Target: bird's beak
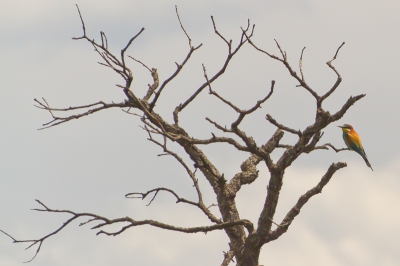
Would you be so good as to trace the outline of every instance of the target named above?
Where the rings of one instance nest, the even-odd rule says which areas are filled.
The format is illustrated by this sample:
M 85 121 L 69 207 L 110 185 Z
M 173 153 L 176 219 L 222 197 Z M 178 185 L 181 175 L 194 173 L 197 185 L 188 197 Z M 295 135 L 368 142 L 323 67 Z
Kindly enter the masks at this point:
M 342 126 L 338 126 L 340 128 L 344 128 Z

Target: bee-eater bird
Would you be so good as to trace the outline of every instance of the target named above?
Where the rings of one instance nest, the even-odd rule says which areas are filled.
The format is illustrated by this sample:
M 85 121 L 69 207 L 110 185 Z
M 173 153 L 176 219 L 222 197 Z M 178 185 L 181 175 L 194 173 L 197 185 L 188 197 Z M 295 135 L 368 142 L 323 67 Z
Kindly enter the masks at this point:
M 343 138 L 346 145 L 349 149 L 354 151 L 361 155 L 368 167 L 370 167 L 373 171 L 372 167 L 367 158 L 367 156 L 362 145 L 361 139 L 352 126 L 348 124 L 344 124 L 343 126 L 338 126 L 342 129 L 343 133 Z

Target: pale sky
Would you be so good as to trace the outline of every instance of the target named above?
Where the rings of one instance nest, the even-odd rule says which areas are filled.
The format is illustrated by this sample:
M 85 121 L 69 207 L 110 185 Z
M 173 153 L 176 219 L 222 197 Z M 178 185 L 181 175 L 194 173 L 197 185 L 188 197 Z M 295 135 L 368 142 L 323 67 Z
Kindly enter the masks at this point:
M 138 118 L 116 110 L 105 111 L 45 130 L 36 130 L 51 119 L 49 114 L 34 107 L 33 99 L 44 97 L 53 107 L 67 107 L 100 101 L 119 102 L 125 99 L 122 90 L 114 85 L 123 82 L 117 74 L 96 63 L 101 60 L 88 42 L 71 40 L 83 34 L 75 3 L 79 4 L 89 37 L 99 40 L 99 31 L 105 31 L 112 50 L 117 54 L 143 26 L 145 30 L 126 53 L 159 70 L 160 81 L 165 79 L 175 71 L 175 62 L 181 62 L 188 51 L 188 43 L 175 15 L 175 4 L 179 10 L 182 21 L 194 45 L 203 44 L 177 78 L 166 87 L 155 110 L 172 122 L 172 110 L 191 95 L 204 81 L 201 63 L 205 64 L 209 75 L 220 69 L 228 48 L 214 33 L 210 17 L 214 16 L 219 31 L 236 45 L 248 18 L 256 26 L 253 41 L 260 47 L 278 56 L 274 38 L 288 54 L 289 61 L 298 72 L 298 59 L 304 46 L 303 69 L 307 82 L 321 95 L 335 83 L 336 75 L 325 63 L 331 59 L 342 42 L 346 42 L 333 64 L 343 77 L 343 82 L 334 94 L 324 103 L 324 108 L 335 113 L 349 97 L 365 93 L 366 97 L 352 106 L 343 119 L 327 128 L 321 142 L 344 147 L 340 129 L 335 126 L 351 123 L 362 138 L 365 150 L 375 171 L 370 170 L 356 152 L 319 151 L 301 157 L 287 170 L 275 220 L 279 222 L 302 194 L 315 185 L 332 162 L 347 162 L 348 166 L 338 171 L 322 192 L 307 203 L 286 234 L 263 247 L 259 261 L 261 265 L 399 265 L 400 187 L 400 157 L 398 141 L 400 33 L 400 2 L 396 1 L 181 1 L 48 1 L 0 1 L 0 81 L 1 99 L 0 228 L 18 239 L 38 238 L 58 228 L 70 216 L 35 212 L 29 209 L 40 207 L 34 200 L 38 199 L 52 208 L 95 213 L 111 218 L 130 216 L 135 219 L 152 219 L 184 227 L 209 225 L 209 221 L 196 209 L 176 202 L 171 196 L 162 194 L 147 208 L 148 201 L 124 199 L 125 194 L 163 186 L 174 189 L 183 197 L 196 200 L 196 194 L 183 168 L 171 158 L 157 155 L 163 150 L 148 141 Z M 78 226 L 84 219 L 75 222 L 56 235 L 45 241 L 38 256 L 28 265 L 94 265 L 98 266 L 117 265 L 220 265 L 228 248 L 228 239 L 222 231 L 187 235 L 146 226 L 133 228 L 116 237 L 98 236 L 90 225 Z M 245 45 L 229 67 L 226 74 L 213 84 L 213 89 L 243 109 L 249 108 L 268 93 L 272 79 L 276 81 L 275 93 L 255 114 L 245 120 L 242 127 L 260 145 L 267 141 L 276 128 L 264 119 L 266 112 L 288 127 L 304 130 L 314 120 L 315 104 L 311 95 L 296 84 L 283 65 Z M 231 109 L 204 91 L 180 115 L 180 123 L 193 137 L 208 138 L 212 132 L 223 135 L 204 119 L 208 117 L 229 126 L 237 116 Z M 237 204 L 242 218 L 256 223 L 265 198 L 268 172 L 265 166 L 260 165 L 260 176 L 254 184 L 244 187 L 237 196 Z M 223 144 L 213 147 L 201 147 L 225 177 L 230 178 L 240 170 L 240 163 L 248 157 Z M 24 250 L 28 245 L 14 243 L 4 235 L 0 235 L 0 265 L 21 265 L 35 254 L 35 249 Z M 152 81 L 148 71 L 138 64 L 129 59 L 134 76 L 133 91 L 141 96 Z M 205 180 L 199 173 L 199 182 L 204 191 L 206 206 L 217 202 Z M 287 132 L 281 143 L 292 143 L 296 139 Z M 179 147 L 171 144 L 170 148 L 179 153 Z M 275 160 L 282 151 L 273 154 Z

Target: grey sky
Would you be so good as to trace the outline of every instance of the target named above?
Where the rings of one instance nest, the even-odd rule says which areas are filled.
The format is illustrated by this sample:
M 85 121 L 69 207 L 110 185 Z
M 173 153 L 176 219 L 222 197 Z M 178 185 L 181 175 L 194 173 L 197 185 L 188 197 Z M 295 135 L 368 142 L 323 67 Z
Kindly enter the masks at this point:
M 297 67 L 301 49 L 306 46 L 303 64 L 306 80 L 319 94 L 328 91 L 337 77 L 326 65 L 342 42 L 346 42 L 333 64 L 344 78 L 342 84 L 323 106 L 332 113 L 337 111 L 350 96 L 366 93 L 366 97 L 355 104 L 338 124 L 351 123 L 360 135 L 374 171 L 370 170 L 359 155 L 353 152 L 322 151 L 299 158 L 286 173 L 282 194 L 275 219 L 279 222 L 301 194 L 317 183 L 332 162 L 345 161 L 349 166 L 339 171 L 321 194 L 310 200 L 284 236 L 276 241 L 263 246 L 259 264 L 271 265 L 399 265 L 400 213 L 397 204 L 400 200 L 398 135 L 399 97 L 398 83 L 400 1 L 192 1 L 118 1 L 77 1 L 85 21 L 88 34 L 98 40 L 100 30 L 106 32 L 110 46 L 116 53 L 143 27 L 147 28 L 127 52 L 157 70 L 162 81 L 175 70 L 175 62 L 181 62 L 188 51 L 188 44 L 175 15 L 175 3 L 194 45 L 203 43 L 203 47 L 195 53 L 187 67 L 166 89 L 157 106 L 157 111 L 172 121 L 172 109 L 186 99 L 204 82 L 201 64 L 204 63 L 210 76 L 222 66 L 227 51 L 226 46 L 213 32 L 210 15 L 213 15 L 221 33 L 236 44 L 247 19 L 256 24 L 254 42 L 265 50 L 278 55 L 274 40 L 278 40 L 293 67 Z M 139 128 L 139 119 L 117 110 L 106 111 L 42 131 L 36 129 L 50 120 L 50 115 L 34 107 L 34 98 L 44 97 L 52 106 L 63 107 L 92 103 L 100 100 L 117 102 L 124 99 L 122 92 L 115 84 L 122 82 L 116 74 L 96 63 L 101 60 L 87 42 L 70 39 L 82 35 L 82 28 L 74 1 L 0 1 L 0 91 L 1 146 L 0 175 L 0 228 L 20 239 L 40 237 L 58 228 L 69 216 L 33 212 L 29 209 L 39 207 L 34 200 L 38 199 L 53 208 L 96 213 L 112 218 L 128 216 L 137 219 L 151 219 L 182 226 L 207 225 L 208 221 L 192 208 L 179 204 L 170 196 L 161 194 L 149 208 L 145 202 L 124 199 L 126 193 L 164 186 L 172 188 L 185 197 L 195 198 L 194 191 L 184 171 L 172 158 L 155 156 L 162 151 L 146 140 L 147 134 Z M 43 244 L 41 252 L 31 265 L 189 265 L 219 265 L 228 246 L 224 232 L 188 235 L 146 227 L 134 228 L 117 237 L 96 236 L 89 225 L 79 227 L 77 221 Z M 276 129 L 264 119 L 266 113 L 292 128 L 304 129 L 314 118 L 315 104 L 308 92 L 298 87 L 283 66 L 246 45 L 229 67 L 226 74 L 213 84 L 213 88 L 243 109 L 251 106 L 269 91 L 271 80 L 276 80 L 275 93 L 260 110 L 243 123 L 243 128 L 261 145 Z M 219 132 L 203 118 L 209 117 L 223 124 L 230 124 L 237 114 L 204 91 L 180 116 L 181 124 L 194 136 L 205 138 Z M 260 166 L 262 176 L 251 186 L 243 188 L 237 198 L 242 217 L 255 222 L 262 207 L 268 177 L 266 167 Z M 227 178 L 234 175 L 247 154 L 234 154 L 232 147 L 220 146 L 202 148 Z M 34 256 L 34 250 L 24 251 L 25 245 L 14 245 L 6 236 L 0 235 L 0 265 L 18 265 Z M 145 92 L 152 78 L 140 64 L 129 61 L 135 77 L 132 89 L 139 94 Z M 340 129 L 332 125 L 327 128 L 321 141 L 344 147 Z M 208 204 L 216 202 L 205 180 L 199 176 Z M 289 144 L 294 138 L 287 133 L 282 141 Z

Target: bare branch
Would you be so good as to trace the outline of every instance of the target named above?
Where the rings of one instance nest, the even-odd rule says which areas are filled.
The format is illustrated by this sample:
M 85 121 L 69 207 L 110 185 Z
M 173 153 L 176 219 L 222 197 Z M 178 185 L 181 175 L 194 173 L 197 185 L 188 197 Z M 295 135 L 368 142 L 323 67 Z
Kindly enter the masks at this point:
M 152 71 L 149 67 L 139 60 L 138 60 L 133 57 L 129 55 L 128 56 L 128 57 L 140 64 L 144 67 L 151 73 Z
M 225 137 L 218 137 L 213 134 L 212 133 L 212 137 L 209 139 L 196 139 L 194 138 L 190 140 L 190 143 L 195 144 L 205 145 L 213 143 L 223 142 L 224 143 L 228 143 L 232 145 L 237 149 L 243 151 L 250 151 L 248 147 L 240 145 L 237 141 L 231 138 Z
M 223 127 L 214 121 L 207 117 L 205 119 L 215 126 L 215 127 L 224 132 L 234 133 L 233 132 L 231 129 L 227 129 L 225 125 L 225 127 Z
M 176 64 L 177 66 L 177 68 L 173 74 L 168 78 L 164 81 L 159 89 L 155 94 L 155 96 L 153 100 L 150 104 L 150 109 L 148 110 L 152 111 L 161 93 L 167 84 L 177 76 L 184 66 L 188 61 L 191 56 L 195 50 L 199 49 L 202 45 L 201 43 L 199 46 L 195 47 L 191 47 L 186 57 L 181 64 Z
M 143 98 L 142 100 L 144 101 L 148 101 L 150 97 L 151 97 L 158 87 L 159 85 L 159 79 L 157 69 L 155 68 L 150 69 L 149 67 L 139 60 L 136 59 L 131 56 L 128 55 L 131 59 L 137 62 L 147 69 L 151 74 L 153 79 L 153 83 L 152 85 L 148 84 L 149 89 L 148 90 L 146 94 Z
M 149 107 L 150 112 L 152 111 L 161 93 L 167 84 L 178 75 L 181 70 L 188 61 L 191 56 L 193 52 L 200 48 L 202 45 L 202 43 L 196 47 L 192 46 L 191 41 L 191 39 L 184 28 L 181 22 L 177 7 L 176 5 L 175 7 L 177 16 L 181 27 L 187 37 L 189 41 L 190 50 L 189 51 L 186 57 L 182 63 L 180 64 L 176 63 L 177 67 L 175 71 L 170 77 L 165 80 L 159 89 L 155 94 L 155 96 L 153 100 L 150 104 L 150 109 Z
M 266 144 L 261 147 L 262 150 L 265 154 L 266 155 L 262 157 L 264 160 L 269 170 L 272 171 L 276 168 L 276 165 L 275 165 L 270 157 L 270 155 L 279 145 L 280 140 L 281 140 L 284 135 L 284 131 L 277 129 L 276 131 L 268 141 Z
M 299 130 L 295 130 L 278 123 L 275 119 L 273 119 L 271 115 L 267 114 L 266 113 L 266 118 L 270 123 L 274 125 L 280 129 L 284 130 L 293 134 L 295 134 L 299 136 L 300 137 L 302 136 L 302 132 Z
M 240 109 L 230 102 L 222 97 L 211 88 L 211 84 L 208 78 L 205 66 L 202 63 L 203 68 L 204 76 L 207 82 L 207 84 L 209 88 L 209 94 L 211 94 L 215 96 L 223 102 L 229 106 L 237 112 L 240 113 L 241 111 Z
M 262 158 L 256 155 L 252 155 L 245 161 L 241 164 L 241 172 L 238 173 L 233 177 L 229 183 L 229 185 L 232 190 L 232 194 L 236 194 L 240 189 L 242 185 L 246 184 L 250 184 L 256 180 L 258 176 L 259 171 L 257 169 L 257 165 L 262 159 Z
M 276 60 L 282 62 L 288 70 L 291 76 L 292 76 L 299 82 L 301 87 L 303 87 L 318 101 L 319 97 L 317 93 L 306 83 L 302 75 L 301 79 L 297 74 L 292 68 L 288 62 L 286 53 L 282 50 L 278 42 L 275 39 L 276 44 L 282 55 L 283 59 L 269 53 L 264 50 L 257 47 L 250 39 L 251 36 L 248 36 L 245 34 L 249 42 L 256 50 L 261 52 L 265 54 L 271 58 Z
M 179 15 L 177 5 L 175 5 L 176 14 L 179 21 L 181 27 L 188 39 L 190 49 L 191 47 L 192 49 L 191 39 L 184 28 Z
M 293 148 L 293 146 L 291 145 L 279 144 L 278 143 L 277 148 L 283 148 L 288 149 L 289 148 Z
M 360 94 L 362 95 L 352 96 L 350 97 L 338 112 L 337 111 L 334 115 L 330 116 L 329 121 L 331 123 L 336 121 L 343 117 L 343 116 L 351 106 L 352 105 L 356 102 L 362 98 L 366 96 L 366 94 Z
M 284 53 L 280 46 L 277 40 L 275 38 L 274 40 L 281 54 L 284 61 L 288 60 L 287 59 L 287 56 L 285 51 Z
M 124 55 L 126 51 L 132 43 L 145 29 L 146 28 L 142 28 L 137 34 L 130 39 L 125 47 L 121 51 L 121 57 L 122 65 L 124 73 L 126 73 L 127 67 L 126 69 L 125 60 L 125 55 Z
M 45 240 L 53 235 L 57 234 L 59 232 L 70 223 L 77 218 L 81 216 L 82 215 L 78 215 L 75 217 L 73 217 L 64 222 L 62 226 L 61 226 L 56 230 L 48 234 L 41 238 L 32 240 L 18 240 L 13 237 L 5 232 L 1 230 L 0 231 L 11 238 L 13 241 L 13 243 L 32 243 L 25 249 L 29 249 L 32 247 L 36 245 L 38 245 L 35 254 L 30 260 L 26 261 L 26 263 L 32 261 L 38 254 L 42 245 Z M 41 202 L 39 200 L 35 200 L 45 208 L 43 209 L 34 209 L 32 210 L 43 211 L 48 211 L 50 212 L 54 210 L 50 209 Z M 72 212 L 68 211 L 64 211 L 64 212 L 72 214 Z M 53 212 L 61 212 L 59 211 L 55 211 Z
M 301 196 L 298 201 L 292 209 L 288 212 L 286 216 L 281 223 L 278 228 L 273 231 L 265 238 L 264 243 L 266 243 L 276 239 L 281 235 L 286 232 L 296 216 L 300 213 L 301 208 L 307 203 L 310 198 L 322 192 L 322 190 L 328 183 L 336 172 L 338 170 L 347 166 L 346 163 L 339 162 L 330 166 L 326 173 L 321 179 L 319 183 L 314 187 Z
M 191 103 L 202 90 L 217 79 L 224 73 L 233 57 L 240 49 L 247 40 L 243 38 L 243 37 L 245 33 L 242 33 L 240 42 L 239 43 L 236 48 L 232 51 L 232 43 L 231 41 L 229 42 L 221 35 L 219 33 L 216 29 L 216 25 L 215 24 L 214 19 L 211 15 L 211 17 L 214 27 L 214 29 L 217 35 L 221 37 L 228 46 L 228 54 L 226 59 L 223 65 L 219 71 L 213 76 L 209 79 L 207 78 L 206 82 L 201 85 L 185 102 L 177 106 L 174 111 L 174 119 L 176 124 L 178 124 L 178 113 L 184 109 L 187 105 Z M 254 25 L 252 29 L 252 30 L 249 36 L 253 36 L 254 27 Z M 247 31 L 250 28 L 248 27 Z
M 275 81 L 273 80 L 272 79 L 271 84 L 270 91 L 267 96 L 266 96 L 262 99 L 258 101 L 257 102 L 253 107 L 248 110 L 244 111 L 241 111 L 239 116 L 238 118 L 232 125 L 233 128 L 237 127 L 239 125 L 246 115 L 250 114 L 259 108 L 261 108 L 261 104 L 263 103 L 270 98 L 274 90 Z
M 263 103 L 270 98 L 274 90 L 275 80 L 272 80 L 271 83 L 270 92 L 262 99 L 258 101 L 257 102 L 255 106 L 244 112 L 245 115 L 249 114 L 253 112 L 257 109 L 260 108 L 262 103 Z
M 302 69 L 303 63 L 302 65 L 303 61 L 303 53 L 306 48 L 305 46 L 302 50 L 301 55 L 299 61 L 299 67 L 301 75 L 301 78 L 304 82 L 305 80 L 305 78 L 303 72 L 303 67 Z
M 81 39 L 86 37 L 86 30 L 84 22 L 78 5 L 77 3 L 76 5 L 79 15 L 82 25 L 83 32 L 83 36 L 79 38 L 71 38 L 74 39 Z
M 222 266 L 227 266 L 232 262 L 234 262 L 233 258 L 234 256 L 234 252 L 231 248 L 228 252 L 224 252 L 224 259 L 221 265 Z
M 328 146 L 332 148 L 335 152 L 345 151 L 346 150 L 351 150 L 348 148 L 342 148 L 338 149 L 333 146 L 332 144 L 328 143 L 327 143 L 323 145 L 326 146 L 324 147 Z
M 253 107 L 248 110 L 241 110 L 236 106 L 223 98 L 214 91 L 212 89 L 204 66 L 203 64 L 204 75 L 207 81 L 209 88 L 210 94 L 212 94 L 231 107 L 237 112 L 239 113 L 239 117 L 231 125 L 231 131 L 241 138 L 245 142 L 248 149 L 249 150 L 261 156 L 260 150 L 257 146 L 252 138 L 246 136 L 245 132 L 241 131 L 238 127 L 239 125 L 246 115 L 250 114 L 262 106 L 260 105 L 265 102 L 272 95 L 275 83 L 274 79 L 271 83 L 271 88 L 269 93 L 266 97 L 261 100 L 257 101 L 257 103 Z M 206 119 L 215 125 L 218 128 L 226 132 L 227 131 L 216 123 L 209 119 Z
M 322 97 L 321 95 L 320 102 L 321 102 L 331 95 L 336 89 L 339 85 L 341 83 L 342 79 L 341 75 L 339 73 L 332 64 L 332 61 L 336 59 L 337 56 L 339 51 L 345 43 L 344 41 L 339 47 L 336 52 L 334 56 L 331 60 L 327 62 L 327 65 L 336 73 L 337 77 L 337 79 L 335 83 L 331 89 L 325 94 Z
M 275 82 L 273 79 L 271 82 L 271 86 L 269 94 L 265 97 L 257 102 L 253 107 L 248 110 L 242 110 L 235 105 L 229 101 L 220 96 L 218 93 L 213 90 L 212 91 L 211 85 L 207 76 L 206 70 L 203 64 L 203 67 L 204 75 L 207 81 L 209 88 L 209 93 L 215 96 L 233 109 L 238 113 L 239 113 L 239 116 L 236 121 L 232 123 L 232 128 L 234 128 L 238 126 L 244 118 L 246 115 L 250 114 L 259 108 L 261 108 L 261 104 L 268 100 L 272 94 L 274 89 Z
M 167 224 L 152 220 L 135 220 L 129 217 L 111 219 L 98 215 L 90 213 L 78 213 L 68 210 L 59 210 L 50 208 L 38 200 L 36 200 L 44 209 L 32 209 L 36 211 L 54 213 L 66 213 L 73 216 L 66 221 L 58 228 L 45 236 L 38 239 L 26 240 L 18 240 L 7 233 L 1 230 L 0 231 L 1 232 L 12 239 L 14 243 L 32 243 L 26 248 L 28 249 L 38 244 L 34 257 L 30 260 L 28 262 L 32 261 L 38 254 L 42 245 L 45 240 L 58 233 L 72 222 L 81 217 L 88 217 L 87 221 L 80 223 L 80 226 L 95 222 L 100 222 L 90 229 L 97 229 L 114 224 L 126 224 L 128 225 L 122 226 L 120 230 L 109 232 L 103 230 L 99 230 L 96 235 L 104 234 L 110 236 L 115 236 L 120 234 L 126 230 L 132 227 L 144 225 L 149 225 L 163 229 L 186 233 L 195 233 L 202 232 L 206 233 L 212 231 L 225 229 L 237 226 L 245 226 L 250 233 L 254 231 L 254 226 L 249 220 L 241 220 L 221 223 L 208 226 L 188 227 L 179 227 Z
M 127 102 L 117 103 L 105 103 L 101 101 L 92 104 L 72 107 L 64 108 L 52 108 L 47 102 L 43 97 L 43 102 L 41 102 L 36 99 L 34 99 L 40 106 L 34 105 L 38 108 L 49 111 L 53 119 L 53 120 L 42 125 L 43 127 L 38 129 L 40 130 L 55 126 L 69 121 L 75 119 L 83 117 L 105 109 L 118 107 L 119 108 L 129 107 L 132 105 Z M 76 115 L 72 115 L 65 117 L 61 117 L 54 115 L 54 111 L 62 111 L 62 112 L 81 109 L 86 109 L 92 107 L 97 106 L 100 105 L 99 107 L 93 108 L 81 113 Z
M 215 17 L 211 16 L 212 24 L 213 24 L 214 32 L 227 44 L 229 48 L 229 51 L 231 51 L 232 40 L 229 41 L 229 42 L 221 35 L 217 29 L 216 24 L 214 20 L 214 18 Z
M 168 155 L 173 156 L 184 168 L 191 179 L 195 188 L 198 197 L 198 201 L 197 203 L 181 198 L 173 191 L 168 191 L 171 193 L 177 198 L 177 203 L 182 202 L 197 206 L 212 222 L 217 223 L 221 223 L 220 219 L 216 218 L 205 205 L 204 203 L 202 194 L 198 183 L 198 179 L 196 178 L 195 173 L 191 171 L 187 164 L 184 162 L 182 158 L 175 153 L 168 149 L 166 145 L 166 141 L 164 138 L 164 145 L 152 138 L 151 132 L 145 127 L 149 135 L 149 140 L 159 146 L 163 148 L 164 152 Z M 156 191 L 155 195 L 148 205 L 152 202 L 157 195 L 158 191 Z M 148 191 L 146 195 L 143 198 L 148 194 L 153 191 Z
M 276 81 L 272 81 L 270 93 L 263 99 L 258 101 L 255 106 L 248 110 L 243 111 L 233 104 L 223 98 L 214 91 L 212 89 L 204 66 L 203 64 L 204 75 L 207 81 L 209 88 L 210 94 L 212 94 L 231 107 L 240 114 L 236 121 L 231 124 L 231 130 L 227 130 L 218 125 L 218 124 L 207 118 L 207 120 L 215 125 L 216 127 L 225 132 L 232 132 L 239 136 L 246 144 L 250 150 L 257 151 L 258 149 L 254 141 L 251 137 L 247 137 L 243 131 L 239 130 L 238 126 L 244 118 L 247 115 L 253 112 L 260 107 L 263 102 L 264 102 L 272 95 L 275 82 Z
M 171 189 L 161 187 L 153 189 L 152 189 L 144 193 L 140 192 L 135 192 L 129 193 L 124 196 L 127 198 L 131 198 L 135 199 L 136 198 L 140 198 L 143 200 L 149 195 L 154 193 L 153 197 L 152 198 L 148 204 L 145 206 L 149 206 L 153 201 L 156 197 L 160 191 L 164 191 L 168 192 L 174 196 L 175 196 L 176 200 L 176 203 L 180 203 L 181 202 L 196 206 L 198 206 L 198 203 L 191 201 L 188 200 L 184 198 L 179 197 L 176 192 Z
M 153 78 L 153 84 L 148 86 L 150 87 L 149 88 L 147 93 L 143 98 L 144 101 L 148 101 L 151 96 L 156 90 L 159 85 L 159 79 L 157 71 L 157 69 L 153 68 L 151 70 L 151 74 Z
M 318 150 L 329 150 L 326 146 L 322 145 L 323 146 L 316 146 L 311 149 L 304 149 L 304 153 L 310 153 L 311 151 Z
M 321 149 L 329 149 L 323 146 L 316 147 L 316 145 L 322 137 L 324 133 L 320 131 L 319 131 L 315 133 L 310 143 L 304 148 L 303 152 L 308 153 L 309 153 L 314 150 Z
M 77 40 L 84 39 L 91 43 L 98 54 L 102 57 L 106 64 L 101 64 L 110 67 L 119 74 L 123 77 L 127 84 L 128 88 L 133 79 L 131 71 L 126 67 L 125 63 L 124 54 L 133 41 L 135 39 L 143 32 L 144 28 L 142 28 L 138 34 L 131 38 L 125 48 L 121 50 L 121 63 L 108 49 L 108 42 L 105 33 L 101 31 L 101 44 L 99 44 L 92 39 L 91 39 L 86 35 L 86 31 L 83 19 L 80 11 L 78 5 L 77 7 L 82 24 L 83 32 L 83 36 L 79 37 L 73 37 L 72 40 Z
M 101 39 L 102 43 L 101 45 L 103 48 L 104 46 L 107 51 L 108 49 L 108 41 L 106 36 L 104 32 L 102 31 L 100 31 Z
M 266 144 L 261 147 L 261 150 L 266 154 L 263 158 L 255 154 L 251 155 L 248 159 L 241 164 L 241 171 L 234 176 L 229 183 L 230 190 L 232 194 L 236 194 L 240 189 L 242 185 L 250 184 L 254 182 L 258 177 L 258 171 L 256 167 L 262 160 L 266 161 L 268 168 L 273 168 L 274 166 L 269 154 L 277 147 L 280 140 L 283 136 L 284 132 L 278 129 Z

